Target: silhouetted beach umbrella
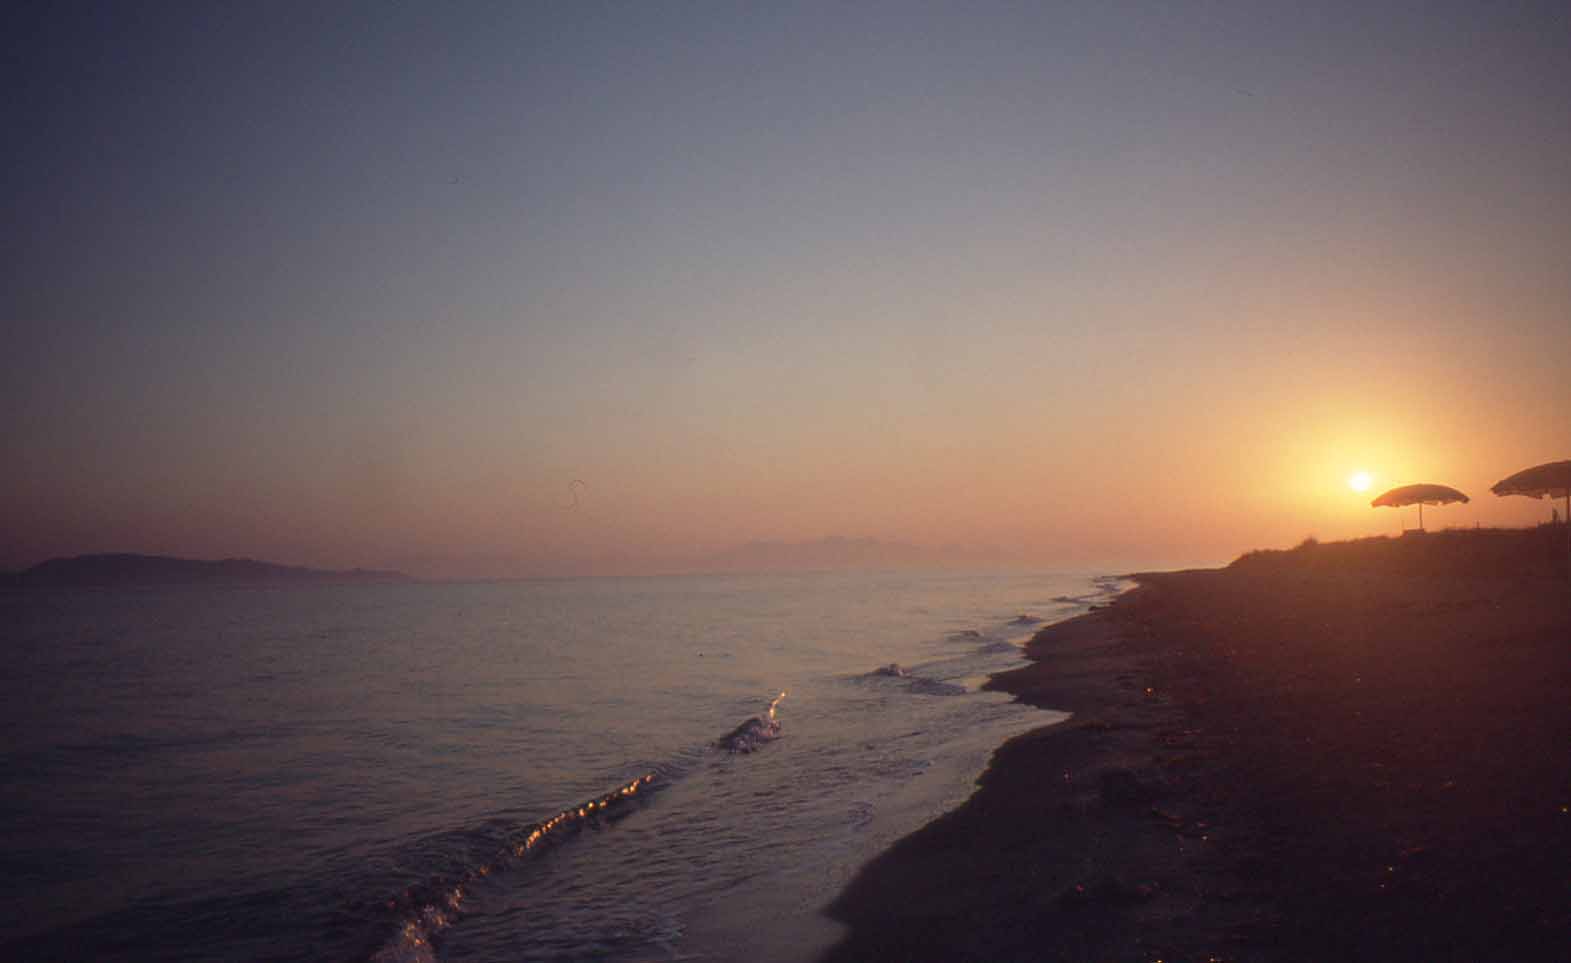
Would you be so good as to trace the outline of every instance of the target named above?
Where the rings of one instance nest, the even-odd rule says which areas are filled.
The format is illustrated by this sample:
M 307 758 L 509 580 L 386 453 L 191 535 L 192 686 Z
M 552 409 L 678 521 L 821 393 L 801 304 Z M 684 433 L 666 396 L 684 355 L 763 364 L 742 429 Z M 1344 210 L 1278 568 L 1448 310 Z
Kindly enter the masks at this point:
M 1491 487 L 1491 491 L 1498 496 L 1519 495 L 1535 498 L 1566 498 L 1568 560 L 1571 560 L 1571 460 L 1543 464 L 1515 473 Z
M 1498 496 L 1519 495 L 1535 498 L 1571 498 L 1571 459 L 1539 465 L 1516 473 L 1492 486 L 1491 491 Z
M 1468 503 L 1470 498 L 1455 488 L 1434 484 L 1413 484 L 1392 489 L 1380 495 L 1371 502 L 1371 507 L 1404 507 L 1417 504 L 1419 508 L 1419 529 L 1423 530 L 1423 505 L 1436 506 L 1455 502 Z

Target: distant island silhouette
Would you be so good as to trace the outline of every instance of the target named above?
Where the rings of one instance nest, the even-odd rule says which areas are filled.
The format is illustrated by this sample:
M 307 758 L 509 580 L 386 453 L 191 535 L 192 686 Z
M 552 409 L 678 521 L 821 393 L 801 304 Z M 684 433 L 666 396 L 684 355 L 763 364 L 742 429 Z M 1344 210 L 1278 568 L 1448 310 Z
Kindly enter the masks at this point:
M 410 582 L 414 580 L 401 572 L 369 569 L 330 570 L 284 565 L 245 558 L 205 560 L 127 553 L 115 553 L 50 559 L 22 571 L 0 577 L 0 584 L 20 587 L 129 586 L 195 584 L 278 584 Z

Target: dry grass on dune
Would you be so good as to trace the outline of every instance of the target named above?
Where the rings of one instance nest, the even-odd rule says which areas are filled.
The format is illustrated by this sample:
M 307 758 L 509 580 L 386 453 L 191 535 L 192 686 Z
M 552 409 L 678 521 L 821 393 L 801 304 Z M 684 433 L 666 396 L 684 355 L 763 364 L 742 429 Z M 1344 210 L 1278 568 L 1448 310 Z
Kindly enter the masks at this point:
M 1244 554 L 1227 567 L 1231 570 L 1322 572 L 1330 570 L 1379 572 L 1383 576 L 1422 575 L 1453 575 L 1467 578 L 1512 575 L 1535 579 L 1565 576 L 1568 557 L 1565 525 L 1544 525 L 1531 529 L 1448 529 L 1416 536 L 1396 538 L 1381 536 L 1324 544 L 1310 537 L 1291 550 L 1258 550 Z

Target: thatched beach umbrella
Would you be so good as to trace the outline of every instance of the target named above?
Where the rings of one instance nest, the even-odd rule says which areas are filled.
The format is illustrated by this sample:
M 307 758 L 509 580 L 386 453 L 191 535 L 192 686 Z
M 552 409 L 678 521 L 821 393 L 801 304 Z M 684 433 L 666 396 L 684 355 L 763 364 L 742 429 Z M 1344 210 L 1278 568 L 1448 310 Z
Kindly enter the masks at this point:
M 1434 484 L 1413 484 L 1392 489 L 1380 495 L 1371 502 L 1371 507 L 1403 507 L 1415 504 L 1419 506 L 1419 531 L 1423 530 L 1423 506 L 1427 504 L 1435 506 L 1456 502 L 1467 503 L 1471 500 L 1463 493 L 1451 487 Z
M 1491 487 L 1491 491 L 1498 496 L 1521 495 L 1536 498 L 1566 498 L 1566 512 L 1568 560 L 1571 560 L 1571 460 L 1543 464 L 1515 473 Z

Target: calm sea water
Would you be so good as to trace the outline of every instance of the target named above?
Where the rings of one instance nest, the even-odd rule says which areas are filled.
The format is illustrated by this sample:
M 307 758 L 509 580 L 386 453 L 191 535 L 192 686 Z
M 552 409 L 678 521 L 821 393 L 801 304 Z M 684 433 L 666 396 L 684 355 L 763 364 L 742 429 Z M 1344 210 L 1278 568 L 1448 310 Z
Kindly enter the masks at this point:
M 1055 718 L 976 689 L 987 673 L 1015 664 L 1034 620 L 1067 618 L 1117 590 L 1117 582 L 1085 575 L 820 574 L 563 580 L 503 583 L 52 591 L 0 594 L 0 623 L 9 685 L 0 704 L 0 901 L 8 910 L 0 958 L 110 960 L 808 960 L 837 934 L 819 912 L 863 860 L 965 797 L 991 751 L 1007 736 Z M 757 715 L 740 749 L 724 737 Z M 909 674 L 875 674 L 893 662 Z

